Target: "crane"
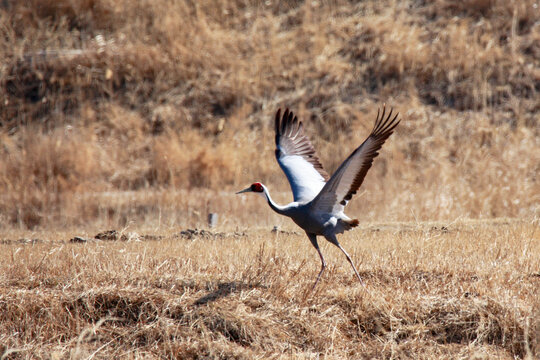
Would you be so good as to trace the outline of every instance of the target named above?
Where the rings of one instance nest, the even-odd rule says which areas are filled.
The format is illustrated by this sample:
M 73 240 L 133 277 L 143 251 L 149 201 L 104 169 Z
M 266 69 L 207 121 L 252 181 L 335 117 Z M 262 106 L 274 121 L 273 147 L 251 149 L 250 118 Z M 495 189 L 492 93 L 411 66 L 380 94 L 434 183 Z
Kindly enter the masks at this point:
M 266 186 L 259 182 L 255 182 L 249 187 L 236 193 L 253 192 L 264 196 L 271 209 L 279 214 L 290 217 L 295 223 L 305 231 L 311 243 L 318 252 L 322 265 L 312 289 L 316 287 L 327 265 L 318 245 L 317 236 L 322 236 L 341 250 L 352 267 L 357 278 L 362 283 L 360 275 L 346 250 L 339 243 L 336 235 L 352 229 L 360 224 L 358 220 L 349 218 L 344 212 L 345 207 L 358 190 L 380 149 L 399 123 L 397 112 L 392 118 L 392 108 L 386 116 L 386 105 L 383 105 L 382 113 L 378 110 L 374 126 L 370 134 L 364 142 L 354 150 L 330 177 L 321 164 L 313 146 L 304 132 L 302 122 L 287 108 L 282 116 L 279 108 L 275 117 L 275 140 L 276 146 L 275 155 L 278 163 L 288 179 L 293 195 L 294 201 L 287 205 L 278 205 L 272 199 Z

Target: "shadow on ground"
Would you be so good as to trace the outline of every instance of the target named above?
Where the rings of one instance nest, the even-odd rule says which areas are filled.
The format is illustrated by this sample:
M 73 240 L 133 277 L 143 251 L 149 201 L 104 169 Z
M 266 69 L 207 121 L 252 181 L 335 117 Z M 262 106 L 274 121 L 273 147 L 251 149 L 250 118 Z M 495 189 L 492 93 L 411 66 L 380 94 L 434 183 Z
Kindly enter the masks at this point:
M 224 297 L 228 296 L 233 293 L 239 292 L 243 290 L 250 290 L 256 288 L 260 288 L 264 286 L 257 284 L 248 284 L 234 281 L 232 282 L 226 282 L 217 284 L 217 289 L 200 298 L 196 300 L 193 304 L 197 306 L 206 304 L 217 300 Z

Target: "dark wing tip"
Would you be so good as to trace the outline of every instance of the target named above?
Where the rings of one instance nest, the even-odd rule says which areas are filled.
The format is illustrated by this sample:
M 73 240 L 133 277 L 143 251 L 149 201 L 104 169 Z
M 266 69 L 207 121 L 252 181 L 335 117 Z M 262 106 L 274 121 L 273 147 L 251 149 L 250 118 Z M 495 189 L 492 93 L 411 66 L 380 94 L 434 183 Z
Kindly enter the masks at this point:
M 277 113 L 276 111 L 275 122 L 275 130 L 276 136 L 278 135 L 279 131 L 280 124 L 281 112 L 281 108 L 278 108 Z
M 396 121 L 399 115 L 399 112 L 396 112 L 394 116 L 392 117 L 394 111 L 391 106 L 389 113 L 386 117 L 386 105 L 384 102 L 383 107 L 382 115 L 379 107 L 373 130 L 372 131 L 371 136 L 377 137 L 381 137 L 381 136 L 386 138 L 391 135 L 395 127 L 400 123 L 401 119 Z
M 276 112 L 275 123 L 275 128 L 276 136 L 286 136 L 288 137 L 296 135 L 298 132 L 302 131 L 302 123 L 294 113 L 287 108 L 281 117 L 281 108 Z
M 288 108 L 286 108 L 281 121 L 280 134 L 284 134 L 287 127 L 289 121 L 289 117 L 290 117 L 292 113 L 290 112 Z

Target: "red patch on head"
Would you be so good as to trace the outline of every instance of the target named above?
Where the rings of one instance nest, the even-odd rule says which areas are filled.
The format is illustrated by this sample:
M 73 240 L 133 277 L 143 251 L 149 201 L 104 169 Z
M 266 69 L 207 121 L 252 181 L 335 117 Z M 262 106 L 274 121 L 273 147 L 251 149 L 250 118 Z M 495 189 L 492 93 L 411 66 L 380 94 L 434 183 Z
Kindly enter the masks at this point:
M 253 183 L 251 186 L 251 190 L 254 192 L 258 192 L 260 193 L 264 191 L 263 188 L 262 184 L 260 183 Z

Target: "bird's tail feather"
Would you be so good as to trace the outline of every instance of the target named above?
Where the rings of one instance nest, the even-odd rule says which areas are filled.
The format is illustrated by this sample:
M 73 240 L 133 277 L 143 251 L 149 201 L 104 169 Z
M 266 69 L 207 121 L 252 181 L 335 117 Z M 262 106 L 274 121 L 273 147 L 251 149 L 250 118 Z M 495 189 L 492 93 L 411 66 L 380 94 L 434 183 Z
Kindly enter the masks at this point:
M 358 219 L 354 219 L 349 222 L 348 223 L 351 227 L 355 227 L 359 225 L 359 221 Z
M 351 220 L 341 220 L 343 225 L 344 230 L 346 231 L 351 229 L 359 225 L 359 220 L 357 219 L 353 219 Z

